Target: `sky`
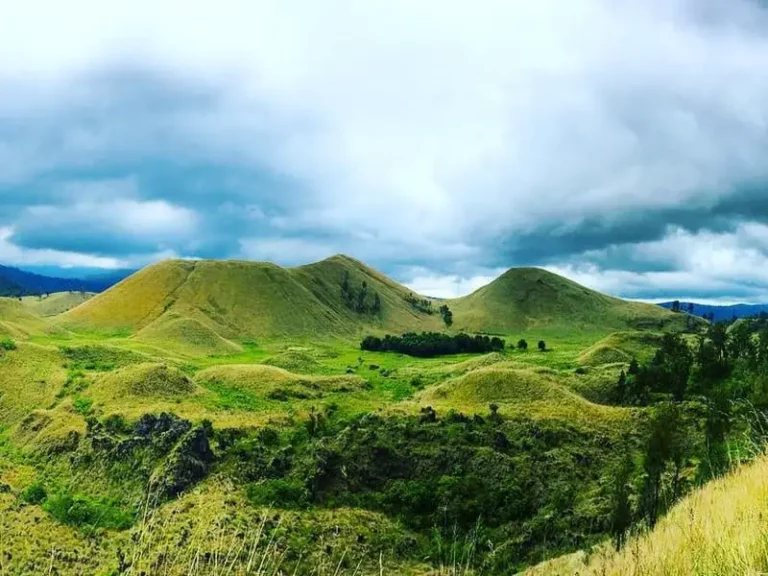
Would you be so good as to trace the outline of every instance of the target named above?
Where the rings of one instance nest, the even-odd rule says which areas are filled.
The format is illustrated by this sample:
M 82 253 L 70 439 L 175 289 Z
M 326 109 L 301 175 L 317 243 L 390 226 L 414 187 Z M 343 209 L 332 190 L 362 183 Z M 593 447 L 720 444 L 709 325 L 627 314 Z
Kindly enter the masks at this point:
M 176 1 L 172 0 L 0 0 L 0 263 L 33 269 L 97 271 L 139 267 L 164 258 L 236 258 L 299 265 L 341 252 L 356 257 L 425 294 L 447 297 L 467 294 L 513 266 L 541 266 L 599 290 L 629 298 L 768 303 L 768 5 L 757 0 L 261 0 Z

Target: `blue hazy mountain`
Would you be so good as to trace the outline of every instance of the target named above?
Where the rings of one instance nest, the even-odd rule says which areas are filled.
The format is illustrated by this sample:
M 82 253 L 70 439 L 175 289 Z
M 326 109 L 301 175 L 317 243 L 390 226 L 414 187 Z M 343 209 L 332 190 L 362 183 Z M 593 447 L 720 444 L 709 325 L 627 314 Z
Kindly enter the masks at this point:
M 61 277 L 49 276 L 27 271 L 17 268 L 0 265 L 0 296 L 21 296 L 70 291 L 97 292 L 102 292 L 120 281 L 132 273 L 133 271 L 124 270 L 114 271 L 81 277 Z
M 711 305 L 680 301 L 680 310 L 691 313 L 701 317 L 710 318 L 716 321 L 720 321 L 757 316 L 763 313 L 768 313 L 768 304 L 746 304 L 724 305 Z M 658 305 L 668 309 L 673 309 L 675 302 L 662 302 Z M 692 304 L 693 309 L 689 309 Z

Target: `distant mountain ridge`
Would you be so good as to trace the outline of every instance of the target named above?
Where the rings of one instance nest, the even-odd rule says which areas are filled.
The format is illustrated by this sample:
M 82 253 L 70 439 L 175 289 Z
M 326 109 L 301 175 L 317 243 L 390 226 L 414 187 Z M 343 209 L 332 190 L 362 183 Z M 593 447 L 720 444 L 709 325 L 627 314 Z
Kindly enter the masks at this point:
M 714 321 L 725 321 L 734 319 L 751 317 L 759 315 L 762 313 L 768 313 L 768 304 L 746 304 L 724 305 L 716 305 L 700 304 L 695 302 L 679 301 L 679 305 L 681 310 L 701 317 L 710 319 Z M 678 304 L 674 301 L 659 303 L 662 308 L 671 310 Z M 693 309 L 689 308 L 692 304 Z
M 0 296 L 9 297 L 15 297 L 73 291 L 78 292 L 103 292 L 132 273 L 132 271 L 123 271 L 85 278 L 61 278 L 46 276 L 25 271 L 17 268 L 0 265 Z

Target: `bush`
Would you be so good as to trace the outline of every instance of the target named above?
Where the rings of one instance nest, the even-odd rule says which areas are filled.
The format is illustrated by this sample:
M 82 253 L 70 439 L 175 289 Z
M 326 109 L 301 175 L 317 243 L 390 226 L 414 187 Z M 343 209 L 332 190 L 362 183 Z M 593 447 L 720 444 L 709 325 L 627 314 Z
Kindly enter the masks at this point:
M 28 504 L 40 504 L 46 500 L 47 496 L 47 492 L 40 482 L 35 482 L 26 488 L 21 494 L 21 499 Z
M 301 482 L 294 480 L 275 479 L 252 484 L 247 488 L 247 495 L 249 499 L 254 505 L 261 506 L 272 506 L 280 508 L 301 508 L 307 505 L 308 499 L 308 492 Z
M 84 416 L 88 416 L 92 410 L 93 400 L 89 398 L 83 397 L 74 397 L 73 404 L 73 409 L 78 413 Z
M 7 336 L 2 336 L 4 337 L 0 337 L 0 350 L 11 351 L 16 350 L 17 346 L 16 342 L 11 338 Z
M 47 498 L 43 507 L 49 513 L 58 521 L 64 524 L 79 527 L 94 527 L 119 530 L 130 527 L 135 517 L 134 512 L 124 510 L 111 501 L 100 499 L 95 499 L 87 496 L 62 492 L 53 495 Z

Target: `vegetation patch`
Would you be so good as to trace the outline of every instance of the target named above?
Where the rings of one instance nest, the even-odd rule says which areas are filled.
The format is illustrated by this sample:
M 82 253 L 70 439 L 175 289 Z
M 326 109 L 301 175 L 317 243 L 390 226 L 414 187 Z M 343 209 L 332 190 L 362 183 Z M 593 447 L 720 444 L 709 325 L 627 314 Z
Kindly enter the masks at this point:
M 360 346 L 361 350 L 376 352 L 395 352 L 420 357 L 433 357 L 443 355 L 451 355 L 465 353 L 485 353 L 503 351 L 505 347 L 505 341 L 499 338 L 480 335 L 472 336 L 464 333 L 453 335 L 431 332 L 418 333 L 405 333 L 402 337 L 387 335 L 383 338 L 368 336 L 362 340 Z

